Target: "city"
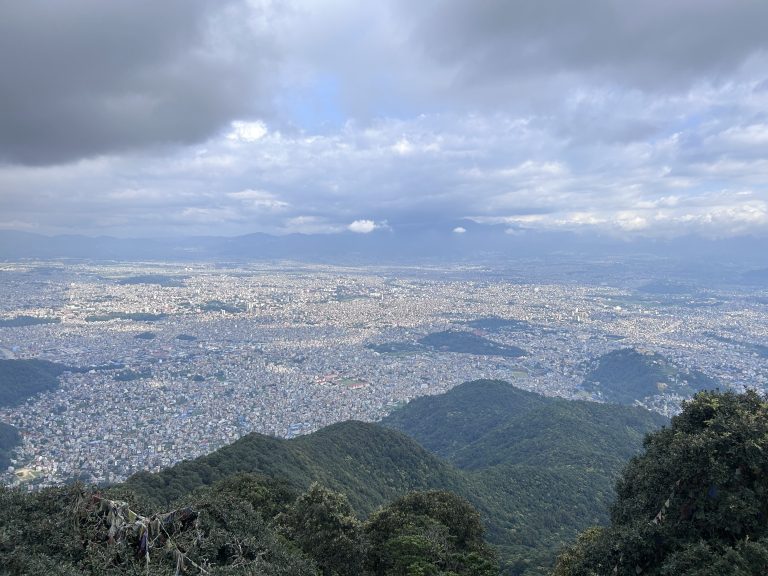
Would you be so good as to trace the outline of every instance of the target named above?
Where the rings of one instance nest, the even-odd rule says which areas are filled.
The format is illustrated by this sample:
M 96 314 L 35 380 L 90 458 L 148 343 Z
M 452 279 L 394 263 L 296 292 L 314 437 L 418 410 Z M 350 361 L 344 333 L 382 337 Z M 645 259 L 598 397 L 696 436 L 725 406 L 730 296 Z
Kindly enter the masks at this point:
M 754 290 L 699 290 L 693 293 L 662 295 L 594 282 L 554 280 L 527 283 L 484 274 L 473 267 L 427 268 L 346 267 L 296 264 L 108 264 L 8 263 L 0 265 L 4 292 L 0 317 L 0 357 L 44 359 L 80 369 L 62 374 L 59 389 L 35 396 L 20 406 L 0 409 L 0 420 L 21 430 L 23 440 L 2 483 L 32 487 L 58 484 L 77 478 L 96 483 L 116 483 L 141 470 L 157 471 L 179 461 L 206 454 L 251 432 L 290 438 L 345 419 L 375 421 L 413 397 L 441 393 L 465 381 L 481 378 L 504 379 L 523 389 L 565 398 L 596 399 L 580 386 L 591 361 L 608 351 L 629 347 L 659 353 L 682 369 L 697 369 L 734 390 L 767 388 L 768 303 Z M 418 344 L 421 337 L 443 331 L 459 331 L 525 351 L 522 356 L 466 353 Z M 659 394 L 645 405 L 668 416 L 680 410 L 681 397 Z

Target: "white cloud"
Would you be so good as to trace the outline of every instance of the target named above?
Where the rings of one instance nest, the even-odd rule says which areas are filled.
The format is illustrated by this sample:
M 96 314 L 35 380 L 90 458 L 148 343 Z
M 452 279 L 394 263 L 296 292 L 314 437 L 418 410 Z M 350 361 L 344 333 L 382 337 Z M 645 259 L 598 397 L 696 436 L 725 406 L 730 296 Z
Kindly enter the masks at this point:
M 545 121 L 502 116 L 460 116 L 424 115 L 412 120 L 380 120 L 373 126 L 348 125 L 327 134 L 265 132 L 260 138 L 232 145 L 228 134 L 166 157 L 107 157 L 75 164 L 44 168 L 0 166 L 0 195 L 9 221 L 36 221 L 41 231 L 54 228 L 62 214 L 70 215 L 80 230 L 102 233 L 117 201 L 125 217 L 109 232 L 130 235 L 157 233 L 157 213 L 183 214 L 161 233 L 245 234 L 253 231 L 320 233 L 350 231 L 366 233 L 405 221 L 416 211 L 443 220 L 471 217 L 479 222 L 516 224 L 526 228 L 590 228 L 642 234 L 668 234 L 673 220 L 681 233 L 713 231 L 725 235 L 759 228 L 761 210 L 746 208 L 745 201 L 768 202 L 768 160 L 720 151 L 722 140 L 706 139 L 707 133 L 724 133 L 728 128 L 696 125 L 654 142 L 627 143 L 581 142 L 572 144 Z M 414 152 L 402 157 L 390 147 L 402 137 L 414 144 Z M 383 217 L 379 221 L 365 217 L 373 211 Z M 439 149 L 425 150 L 429 143 L 439 142 Z M 49 210 L 54 201 L 58 211 Z
M 227 193 L 227 196 L 240 201 L 245 205 L 253 209 L 261 209 L 271 211 L 283 211 L 289 207 L 289 203 L 278 199 L 275 195 L 269 192 L 261 190 L 246 189 L 238 192 Z
M 338 128 L 315 133 L 293 130 L 267 130 L 260 122 L 236 124 L 241 135 L 226 132 L 205 142 L 151 156 L 105 156 L 72 164 L 43 167 L 0 165 L 0 196 L 5 220 L 21 230 L 24 222 L 33 222 L 39 231 L 66 231 L 65 224 L 81 232 L 123 235 L 287 233 L 365 233 L 403 224 L 410 226 L 470 218 L 481 223 L 500 223 L 527 229 L 577 228 L 628 234 L 661 235 L 693 233 L 727 235 L 748 231 L 765 232 L 761 203 L 768 203 L 768 161 L 747 141 L 760 142 L 768 119 L 744 124 L 742 117 L 759 118 L 768 100 L 750 99 L 733 87 L 728 90 L 708 90 L 686 99 L 639 100 L 635 104 L 650 123 L 660 125 L 656 138 L 617 140 L 600 133 L 575 138 L 570 122 L 583 113 L 592 118 L 604 111 L 607 123 L 622 124 L 626 119 L 612 117 L 615 100 L 607 99 L 606 109 L 576 107 L 555 118 L 498 113 L 452 114 L 424 114 L 411 118 L 386 118 L 367 123 L 351 121 Z M 409 152 L 403 155 L 392 145 L 408 142 Z M 179 214 L 168 226 L 157 215 Z
M 466 228 L 460 226 L 453 228 L 453 233 L 458 234 L 463 234 L 467 232 Z
M 547 214 L 512 216 L 501 219 L 489 219 L 488 223 L 505 223 L 524 228 L 577 230 L 591 229 L 632 235 L 673 237 L 693 233 L 708 237 L 724 237 L 741 234 L 763 233 L 768 225 L 768 201 L 754 200 L 750 194 L 733 193 L 729 192 L 686 199 L 683 204 L 662 202 L 655 206 L 636 206 L 632 209 L 612 211 L 597 209 L 589 211 L 563 211 Z
M 372 232 L 378 227 L 373 220 L 364 219 L 362 220 L 356 220 L 349 224 L 348 230 L 356 233 L 367 234 Z
M 401 138 L 397 143 L 393 145 L 392 149 L 398 154 L 402 156 L 408 155 L 414 151 L 413 145 L 405 138 Z
M 250 143 L 258 141 L 268 134 L 268 130 L 264 122 L 258 121 L 249 122 L 243 121 L 233 121 L 231 124 L 231 130 L 226 136 L 228 140 L 236 142 L 243 142 Z

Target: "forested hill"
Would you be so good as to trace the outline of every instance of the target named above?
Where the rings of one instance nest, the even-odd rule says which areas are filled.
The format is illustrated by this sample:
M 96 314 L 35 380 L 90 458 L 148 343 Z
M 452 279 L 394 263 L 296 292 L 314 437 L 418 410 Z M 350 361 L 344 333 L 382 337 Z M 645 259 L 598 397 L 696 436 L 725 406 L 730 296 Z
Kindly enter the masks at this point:
M 40 392 L 54 389 L 58 387 L 58 376 L 68 369 L 66 366 L 48 361 L 32 359 L 5 359 L 0 361 L 0 406 L 11 406 L 19 404 L 31 396 Z
M 461 385 L 443 395 L 416 399 L 384 420 L 385 426 L 355 422 L 338 423 L 309 435 L 285 440 L 253 433 L 209 455 L 181 463 L 158 474 L 140 473 L 129 479 L 124 486 L 155 507 L 166 507 L 195 489 L 244 471 L 279 479 L 301 491 L 316 481 L 346 496 L 361 519 L 381 504 L 414 490 L 449 489 L 468 499 L 482 514 L 490 541 L 497 546 L 511 574 L 544 574 L 551 566 L 557 550 L 587 526 L 608 521 L 608 506 L 614 494 L 612 486 L 621 468 L 641 447 L 643 435 L 667 422 L 663 417 L 642 409 L 550 398 L 518 389 L 505 382 L 482 380 Z M 429 451 L 393 427 L 398 427 L 433 451 Z
M 611 469 L 622 465 L 640 449 L 645 434 L 666 424 L 667 418 L 642 408 L 634 408 L 549 397 L 522 390 L 504 381 L 492 380 L 478 380 L 462 384 L 442 395 L 417 398 L 382 420 L 383 425 L 399 430 L 416 440 L 427 449 L 447 459 L 462 469 L 480 469 L 506 462 L 535 465 L 587 465 L 594 467 L 599 463 Z
M 626 466 L 617 485 L 617 499 L 613 502 L 610 526 L 588 529 L 560 555 L 554 576 L 582 576 L 598 574 L 665 576 L 764 576 L 768 571 L 768 398 L 753 391 L 740 394 L 711 392 L 697 394 L 672 421 L 671 425 L 646 438 L 644 453 Z
M 21 438 L 17 429 L 10 425 L 0 422 L 0 469 L 5 469 L 10 463 L 10 455 L 13 448 L 21 442 Z
M 645 434 L 664 425 L 667 418 L 644 409 L 551 398 L 524 391 L 502 381 L 480 380 L 463 384 L 442 395 L 416 399 L 384 419 L 383 424 L 403 431 L 462 470 L 476 492 L 467 496 L 480 510 L 487 522 L 490 541 L 498 546 L 512 573 L 546 574 L 556 550 L 573 539 L 581 527 L 608 522 L 608 507 L 614 496 L 614 483 L 626 462 L 641 450 Z
M 422 446 L 441 456 L 449 458 L 455 453 L 501 425 L 544 405 L 549 401 L 546 397 L 519 389 L 504 381 L 494 380 L 478 380 L 459 385 L 444 394 L 433 396 L 425 396 L 414 399 L 382 420 L 381 424 L 401 431 L 418 441 Z
M 44 391 L 58 388 L 58 376 L 68 368 L 56 363 L 41 360 L 25 359 L 2 359 L 0 363 L 0 406 L 14 406 L 20 404 L 33 395 Z M 9 466 L 11 450 L 20 443 L 20 436 L 17 430 L 8 424 L 0 422 L 0 469 Z
M 642 402 L 655 395 L 675 394 L 687 398 L 699 391 L 716 389 L 720 385 L 717 381 L 697 370 L 685 370 L 676 367 L 660 354 L 640 351 L 630 348 L 625 348 L 606 353 L 598 358 L 586 375 L 582 385 L 585 390 L 599 394 L 601 398 L 608 402 L 630 405 Z
M 483 540 L 483 528 L 477 511 L 465 500 L 450 491 L 414 492 L 388 503 L 363 521 L 357 519 L 345 497 L 316 484 L 300 494 L 281 482 L 250 474 L 237 474 L 188 495 L 172 509 L 152 507 L 121 485 L 105 491 L 78 484 L 63 488 L 48 488 L 36 493 L 0 488 L 0 574 L 11 576 L 165 576 L 174 575 L 259 576 L 395 576 L 410 574 L 441 576 L 498 576 L 499 570 L 496 552 Z
M 482 516 L 502 557 L 502 575 L 551 574 L 558 576 L 584 576 L 598 574 L 707 576 L 768 574 L 768 485 L 768 399 L 753 392 L 742 394 L 708 392 L 697 395 L 669 425 L 645 437 L 644 452 L 626 466 L 618 483 L 618 498 L 602 493 L 611 457 L 591 467 L 578 460 L 607 450 L 605 436 L 613 434 L 617 445 L 632 439 L 638 428 L 659 423 L 657 414 L 647 421 L 641 410 L 535 398 L 502 383 L 482 381 L 462 385 L 456 392 L 420 401 L 389 419 L 406 422 L 436 400 L 435 425 L 468 400 L 497 425 L 487 434 L 472 433 L 476 456 L 467 470 L 453 469 L 401 434 L 375 425 L 353 422 L 336 425 L 304 438 L 284 440 L 252 435 L 207 457 L 182 464 L 159 475 L 141 475 L 105 490 L 80 485 L 31 493 L 0 488 L 0 564 L 3 574 L 42 574 L 58 576 L 122 574 L 227 574 L 375 576 L 426 575 L 493 576 L 499 573 L 494 552 L 483 542 Z M 467 495 L 481 508 L 480 516 L 468 501 L 449 491 L 417 491 L 388 502 L 362 520 L 343 495 L 313 483 L 306 489 L 296 488 L 316 476 L 344 489 L 365 506 L 382 495 L 437 481 Z M 507 418 L 489 404 L 518 396 L 536 405 Z M 564 549 L 552 573 L 552 548 L 579 524 L 587 529 Z M 611 522 L 595 528 L 604 512 L 594 507 L 613 499 Z M 556 449 L 566 431 L 575 438 L 569 448 L 558 453 Z M 463 466 L 467 448 L 453 450 L 452 459 Z M 284 479 L 235 472 L 257 468 Z M 158 506 L 158 497 L 170 498 L 182 495 L 170 505 Z M 482 464 L 483 445 L 496 459 Z M 586 427 L 586 419 L 598 417 L 597 427 Z M 560 460 L 575 449 L 575 460 Z M 506 450 L 497 439 L 509 438 Z M 579 443 L 595 445 L 579 450 Z
M 385 502 L 413 490 L 440 488 L 463 492 L 464 476 L 445 462 L 429 453 L 414 441 L 401 433 L 370 423 L 349 421 L 331 425 L 312 434 L 287 440 L 256 434 L 247 435 L 230 445 L 195 460 L 182 462 L 157 474 L 139 473 L 129 479 L 124 485 L 154 505 L 166 505 L 195 489 L 240 472 L 255 473 L 284 480 L 297 489 L 306 489 L 314 481 L 345 494 L 358 514 L 363 516 Z

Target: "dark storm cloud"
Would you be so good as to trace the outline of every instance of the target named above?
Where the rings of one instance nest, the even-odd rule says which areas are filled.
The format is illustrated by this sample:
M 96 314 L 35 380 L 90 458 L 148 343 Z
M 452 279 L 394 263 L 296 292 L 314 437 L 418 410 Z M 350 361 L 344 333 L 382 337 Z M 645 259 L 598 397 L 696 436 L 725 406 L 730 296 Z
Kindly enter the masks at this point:
M 0 162 L 43 164 L 71 161 L 88 156 L 159 144 L 186 143 L 205 139 L 233 118 L 259 112 L 259 65 L 269 48 L 249 26 L 249 21 L 234 2 L 206 2 L 202 0 L 172 0 L 159 2 L 148 0 L 75 0 L 59 2 L 0 0 Z
M 453 68 L 459 84 L 466 86 L 502 83 L 506 80 L 515 83 L 531 77 L 563 74 L 653 91 L 684 88 L 691 82 L 722 79 L 753 55 L 768 48 L 768 35 L 764 32 L 768 17 L 768 2 L 756 0 L 650 0 L 635 2 L 620 0 L 482 0 L 474 3 L 461 0 L 443 0 L 421 3 L 401 2 L 402 9 L 415 14 L 411 37 L 414 44 L 437 63 Z

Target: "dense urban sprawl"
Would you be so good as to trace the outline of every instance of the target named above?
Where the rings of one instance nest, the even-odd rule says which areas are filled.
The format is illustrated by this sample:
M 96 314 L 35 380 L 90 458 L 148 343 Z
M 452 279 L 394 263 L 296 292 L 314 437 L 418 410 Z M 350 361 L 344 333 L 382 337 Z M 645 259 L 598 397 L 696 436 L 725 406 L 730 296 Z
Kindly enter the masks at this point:
M 0 357 L 45 359 L 88 370 L 63 374 L 60 389 L 37 395 L 18 407 L 0 409 L 0 420 L 19 428 L 24 439 L 2 481 L 7 484 L 49 485 L 80 477 L 91 482 L 116 482 L 140 470 L 154 471 L 213 450 L 251 432 L 292 437 L 344 419 L 377 420 L 399 404 L 419 395 L 440 393 L 466 380 L 499 377 L 531 391 L 571 398 L 591 398 L 580 385 L 591 360 L 608 351 L 627 346 L 658 352 L 683 369 L 697 369 L 737 389 L 766 387 L 768 376 L 763 345 L 768 342 L 768 304 L 739 291 L 656 296 L 594 282 L 523 282 L 479 276 L 470 268 L 407 270 L 298 265 L 245 265 L 241 266 L 129 264 L 5 264 L 0 266 L 0 319 L 29 317 L 56 320 L 52 323 L 0 327 Z M 523 348 L 525 355 L 517 358 L 453 352 L 415 345 L 424 335 L 445 330 L 465 330 L 498 343 Z M 678 410 L 680 398 L 658 395 L 649 406 L 666 414 Z M 514 327 L 479 328 L 467 323 L 488 317 L 520 321 Z M 387 343 L 415 344 L 389 354 L 370 346 Z

